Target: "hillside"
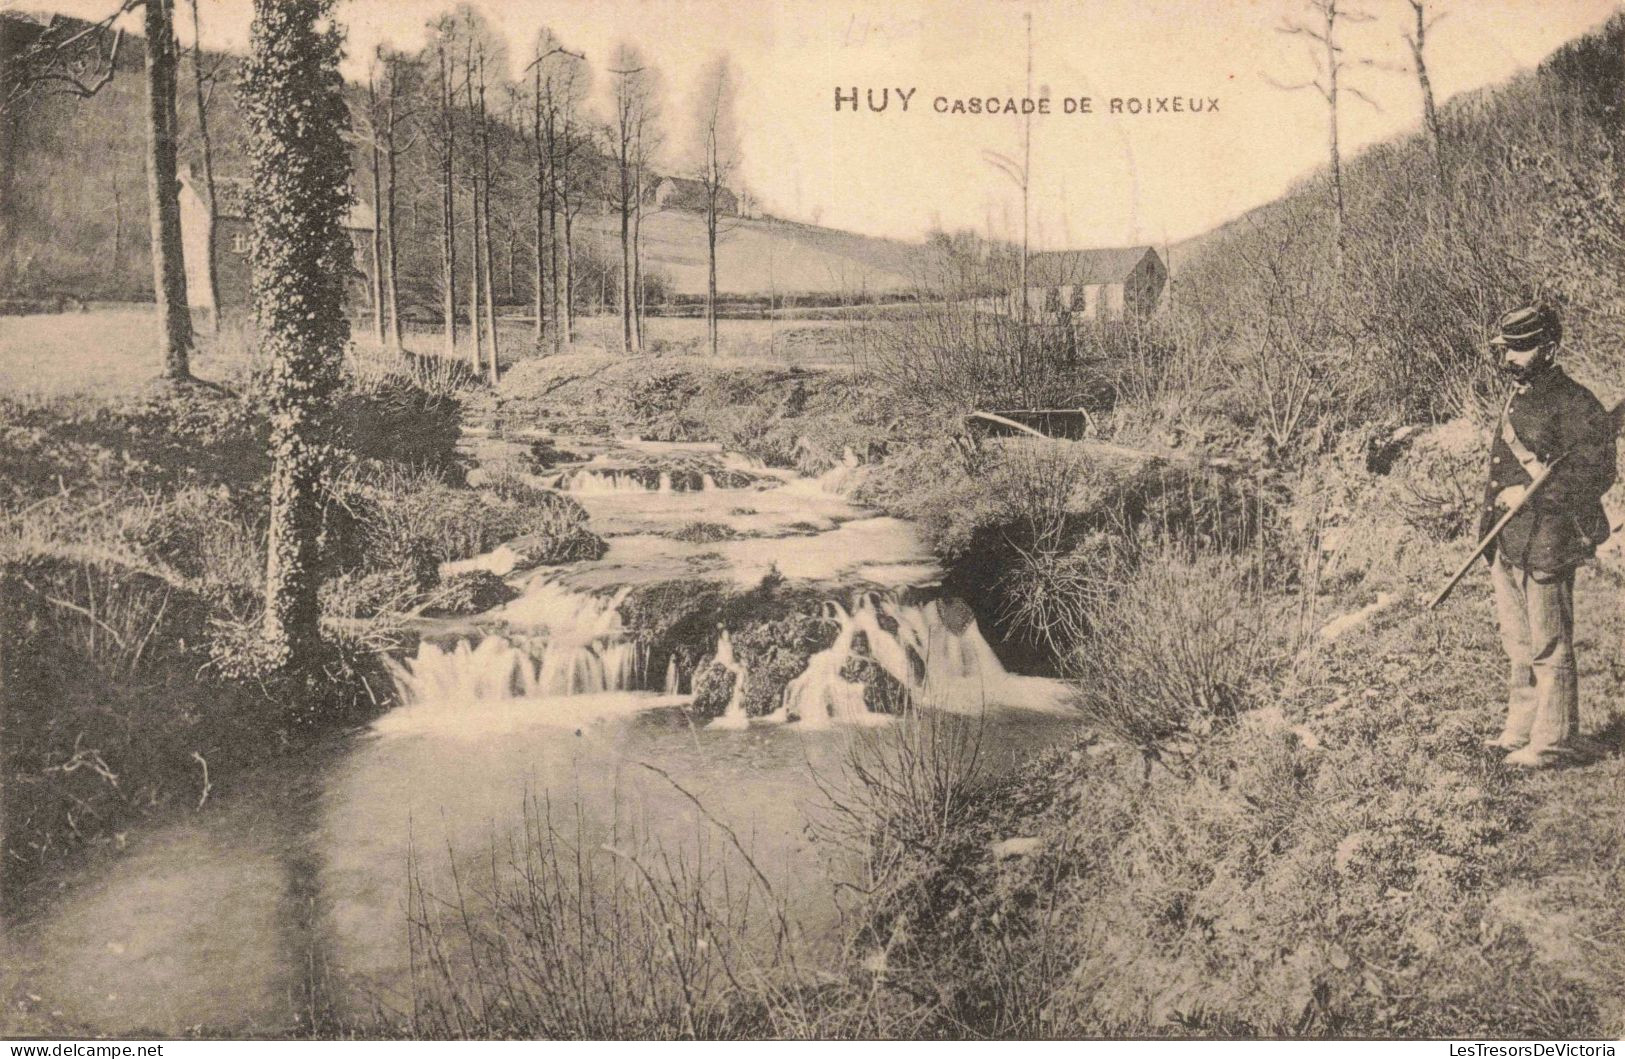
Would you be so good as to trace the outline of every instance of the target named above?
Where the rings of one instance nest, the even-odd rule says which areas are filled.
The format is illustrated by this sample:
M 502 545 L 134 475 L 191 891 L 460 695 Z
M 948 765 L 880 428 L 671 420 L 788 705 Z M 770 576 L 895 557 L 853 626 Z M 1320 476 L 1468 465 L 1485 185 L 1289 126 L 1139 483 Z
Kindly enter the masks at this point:
M 143 41 L 131 36 L 120 53 L 116 78 L 90 100 L 41 92 L 0 116 L 0 298 L 38 298 L 64 294 L 83 298 L 143 300 L 151 297 L 145 176 Z M 911 289 L 915 246 L 776 219 L 732 219 L 720 245 L 720 289 L 731 295 L 861 296 Z M 533 267 L 529 248 L 534 239 L 534 167 L 531 150 L 518 129 L 498 123 L 493 127 L 493 260 L 498 299 L 527 304 Z M 398 210 L 403 294 L 408 303 L 438 307 L 440 252 L 438 175 L 430 138 L 404 132 Z M 619 220 L 604 200 L 612 162 L 588 153 L 578 175 L 585 207 L 578 221 L 577 283 L 581 298 L 595 298 L 601 281 L 612 290 L 619 271 Z M 699 295 L 706 287 L 706 240 L 701 215 L 673 210 L 648 214 L 643 227 L 647 275 L 676 294 Z M 235 56 L 206 52 L 204 70 L 220 72 L 207 109 L 217 176 L 245 175 L 244 130 L 234 90 Z M 202 158 L 189 52 L 180 70 L 179 145 L 183 172 Z M 22 16 L 0 13 L 0 63 L 31 40 L 38 27 Z M 358 195 L 370 198 L 369 150 L 358 131 L 352 161 Z M 366 105 L 363 86 L 346 88 L 359 131 Z M 466 240 L 466 183 L 458 190 L 460 238 Z
M 727 218 L 718 241 L 718 291 L 732 296 L 760 296 L 808 294 L 856 299 L 913 289 L 919 285 L 918 268 L 923 246 L 771 218 Z M 666 281 L 670 292 L 685 296 L 703 295 L 707 287 L 707 250 L 704 214 L 674 210 L 650 213 L 643 219 L 642 234 L 647 272 Z M 618 215 L 587 216 L 579 223 L 609 245 L 618 245 L 619 223 Z

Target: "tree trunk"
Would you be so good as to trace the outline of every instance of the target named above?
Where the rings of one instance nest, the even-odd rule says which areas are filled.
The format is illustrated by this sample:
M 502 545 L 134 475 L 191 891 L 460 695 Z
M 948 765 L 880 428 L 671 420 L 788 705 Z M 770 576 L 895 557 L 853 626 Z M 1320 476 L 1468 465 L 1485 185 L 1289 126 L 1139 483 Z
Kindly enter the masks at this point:
M 1414 36 L 1407 39 L 1411 49 L 1423 103 L 1424 120 L 1429 144 L 1441 186 L 1446 181 L 1443 134 L 1425 58 L 1426 4 L 1417 0 L 1412 0 L 1411 5 L 1415 14 L 1416 23 Z
M 377 141 L 378 131 L 376 124 L 377 106 L 376 91 L 373 79 L 369 76 L 367 89 L 369 105 L 371 179 L 374 216 L 372 243 L 373 268 L 371 279 L 373 329 L 375 339 L 381 347 L 386 341 L 384 303 L 385 299 L 383 229 L 381 220 L 383 211 L 382 194 L 381 152 Z
M 193 335 L 187 292 L 178 198 L 176 116 L 177 54 L 173 28 L 173 0 L 149 0 L 145 5 L 149 209 L 151 233 L 151 255 L 163 378 L 180 381 L 190 377 L 189 364 Z
M 564 234 L 564 270 L 562 303 L 564 326 L 563 342 L 573 345 L 575 338 L 573 232 L 569 198 L 566 194 L 563 200 Z
M 1329 4 L 1326 9 L 1325 43 L 1327 51 L 1328 89 L 1330 169 L 1334 209 L 1333 214 L 1335 269 L 1337 277 L 1342 277 L 1345 246 L 1345 206 L 1340 158 L 1338 108 L 1338 72 L 1340 60 L 1335 42 L 1336 4 Z
M 479 213 L 477 207 L 478 196 L 476 192 L 471 195 L 472 215 L 471 219 L 472 231 L 469 301 L 469 327 L 472 337 L 471 365 L 476 377 L 484 371 L 484 346 L 482 320 L 480 308 L 481 297 L 482 265 L 479 240 Z
M 717 190 L 714 183 L 708 196 L 708 207 L 706 216 L 708 249 L 708 281 L 706 311 L 707 334 L 710 354 L 715 358 L 719 353 L 719 341 L 717 313 Z
M 533 336 L 539 351 L 546 337 L 546 304 L 543 247 L 545 228 L 546 157 L 544 153 L 542 111 L 543 107 L 541 62 L 539 57 L 534 68 L 532 131 L 534 147 L 536 152 L 535 191 L 535 232 L 536 252 L 534 274 L 534 320 Z
M 641 353 L 644 349 L 644 315 L 645 311 L 641 253 L 642 179 L 642 169 L 640 165 L 635 176 L 632 239 L 634 349 Z
M 631 214 L 632 208 L 629 166 L 624 160 L 625 147 L 620 168 L 620 228 L 622 271 L 622 279 L 619 299 L 622 322 L 623 352 L 630 353 L 634 348 L 632 289 L 633 272 L 632 257 Z
M 339 90 L 337 39 L 320 28 L 330 13 L 330 0 L 255 0 L 251 53 L 242 83 L 254 195 L 255 304 L 271 366 L 268 393 L 272 459 L 265 609 L 262 631 L 271 664 L 308 674 L 294 691 L 316 690 L 321 656 L 319 537 L 322 525 L 322 482 L 329 455 L 331 403 L 350 329 L 344 312 L 345 272 L 352 251 L 342 225 L 349 199 L 348 111 Z
M 485 277 L 483 292 L 485 317 L 488 329 L 489 361 L 489 379 L 492 386 L 496 386 L 500 379 L 499 356 L 499 343 L 494 302 L 494 280 L 490 204 L 491 173 L 490 160 L 489 125 L 486 102 L 485 61 L 482 49 L 479 59 L 479 97 L 478 116 L 480 136 L 481 168 L 481 179 L 477 187 L 480 197 L 480 214 L 484 240 L 483 261 Z
M 397 222 L 397 167 L 398 151 L 395 138 L 396 104 L 396 72 L 393 64 L 388 67 L 390 92 L 387 109 L 385 158 L 386 164 L 385 213 L 380 220 L 385 232 L 385 272 L 389 318 L 389 332 L 391 345 L 398 351 L 403 347 L 400 313 L 400 298 L 398 286 Z
M 205 270 L 210 310 L 210 328 L 215 333 L 219 333 L 221 310 L 219 295 L 218 264 L 215 242 L 218 214 L 212 158 L 212 144 L 207 117 L 207 104 L 203 73 L 199 6 L 200 0 L 190 0 L 194 35 L 193 57 L 195 96 L 203 172 L 206 212 Z
M 455 131 L 451 107 L 452 93 L 449 64 L 443 48 L 439 53 L 441 76 L 441 120 L 442 146 L 441 169 L 442 215 L 443 310 L 445 318 L 445 355 L 449 360 L 457 357 L 456 278 L 456 225 L 453 163 L 454 159 Z
M 506 295 L 511 303 L 515 302 L 517 297 L 516 279 L 517 261 L 516 243 L 517 239 L 515 230 L 511 225 L 506 228 L 507 266 L 505 275 L 506 283 Z
M 546 244 L 548 283 L 547 299 L 552 322 L 552 344 L 555 354 L 562 352 L 564 338 L 563 317 L 560 305 L 559 234 L 559 157 L 558 130 L 553 106 L 550 98 L 546 127 L 547 186 L 546 191 Z M 538 257 L 544 252 L 542 244 L 538 242 Z
M 473 339 L 471 366 L 476 377 L 484 371 L 484 347 L 481 308 L 481 287 L 490 279 L 482 274 L 479 178 L 479 171 L 469 164 L 470 174 L 471 276 L 469 294 L 469 324 Z M 471 118 L 475 114 L 474 97 L 474 61 L 471 43 L 465 57 L 465 90 L 467 110 Z

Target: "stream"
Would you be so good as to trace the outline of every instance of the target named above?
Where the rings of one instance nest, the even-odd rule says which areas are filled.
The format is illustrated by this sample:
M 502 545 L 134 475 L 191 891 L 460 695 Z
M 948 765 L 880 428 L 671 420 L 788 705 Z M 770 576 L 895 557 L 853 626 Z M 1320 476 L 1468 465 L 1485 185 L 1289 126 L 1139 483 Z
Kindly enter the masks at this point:
M 832 880 L 855 866 L 811 824 L 855 733 L 897 729 L 895 717 L 868 712 L 861 687 L 842 678 L 842 667 L 859 636 L 869 656 L 923 702 L 982 723 L 982 759 L 996 769 L 1063 736 L 1072 725 L 1058 682 L 1006 673 L 964 605 L 932 592 L 942 573 L 910 524 L 856 507 L 839 490 L 855 459 L 816 479 L 770 469 L 712 447 L 599 439 L 562 439 L 573 459 L 537 474 L 537 483 L 564 490 L 581 502 L 610 550 L 600 559 L 526 573 L 504 548 L 463 564 L 503 575 L 521 593 L 512 602 L 423 643 L 395 667 L 403 704 L 365 729 L 264 767 L 192 814 L 131 836 L 126 849 L 72 873 L 7 931 L 3 952 L 9 983 L 65 1024 L 109 1035 L 284 1034 L 313 1012 L 409 1003 L 408 860 L 436 883 L 455 865 L 471 876 L 523 825 L 526 802 L 566 816 L 586 836 L 607 841 L 628 829 L 676 851 L 693 847 L 721 823 L 733 830 L 788 904 L 808 952 L 834 951 L 842 924 Z M 753 586 L 772 570 L 790 580 L 839 590 L 827 613 L 839 627 L 835 645 L 814 655 L 771 716 L 747 717 L 735 701 L 720 718 L 688 713 L 693 673 L 650 665 L 616 609 L 630 587 L 687 577 Z M 676 539 L 674 530 L 713 523 L 715 539 Z M 737 668 L 728 634 L 720 632 L 712 657 Z

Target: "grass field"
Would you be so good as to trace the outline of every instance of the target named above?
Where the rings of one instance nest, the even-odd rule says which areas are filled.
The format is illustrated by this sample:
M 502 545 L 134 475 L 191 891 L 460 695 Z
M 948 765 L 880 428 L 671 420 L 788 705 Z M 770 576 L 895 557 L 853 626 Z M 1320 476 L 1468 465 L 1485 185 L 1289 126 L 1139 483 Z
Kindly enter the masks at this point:
M 131 306 L 76 313 L 0 317 L 0 393 L 21 399 L 46 400 L 71 395 L 114 397 L 142 386 L 157 373 L 156 322 L 151 307 Z M 723 320 L 720 324 L 720 356 L 731 363 L 824 369 L 849 367 L 851 361 L 848 343 L 862 322 L 839 320 Z M 217 336 L 201 328 L 191 368 L 198 378 L 221 383 L 243 374 L 251 365 L 250 343 L 242 329 L 228 329 Z M 656 317 L 645 322 L 649 355 L 704 355 L 705 325 L 704 319 Z M 616 352 L 621 348 L 618 317 L 580 317 L 575 352 Z M 499 322 L 500 347 L 505 365 L 535 354 L 532 326 L 520 320 Z M 414 352 L 431 355 L 443 352 L 443 342 L 439 331 L 410 333 L 406 345 Z M 356 344 L 362 350 L 372 344 L 367 330 L 356 329 Z M 465 333 L 459 345 L 460 355 L 472 358 L 472 349 Z

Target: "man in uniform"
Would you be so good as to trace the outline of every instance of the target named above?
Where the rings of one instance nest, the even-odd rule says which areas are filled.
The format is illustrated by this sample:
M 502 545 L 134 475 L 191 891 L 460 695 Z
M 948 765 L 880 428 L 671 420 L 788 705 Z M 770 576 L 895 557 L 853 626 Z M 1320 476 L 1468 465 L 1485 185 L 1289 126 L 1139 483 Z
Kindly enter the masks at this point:
M 1578 688 L 1573 642 L 1575 570 L 1610 533 L 1600 499 L 1615 479 L 1615 449 L 1609 415 L 1591 391 L 1573 380 L 1555 363 L 1562 330 L 1555 310 L 1540 306 L 1517 309 L 1501 317 L 1490 348 L 1512 385 L 1493 442 L 1480 536 L 1523 498 L 1531 482 L 1550 467 L 1552 473 L 1541 490 L 1508 522 L 1489 552 L 1498 622 L 1510 669 L 1507 717 L 1501 734 L 1486 745 L 1509 751 L 1505 761 L 1518 767 L 1541 768 L 1558 762 L 1573 752 L 1578 730 Z

